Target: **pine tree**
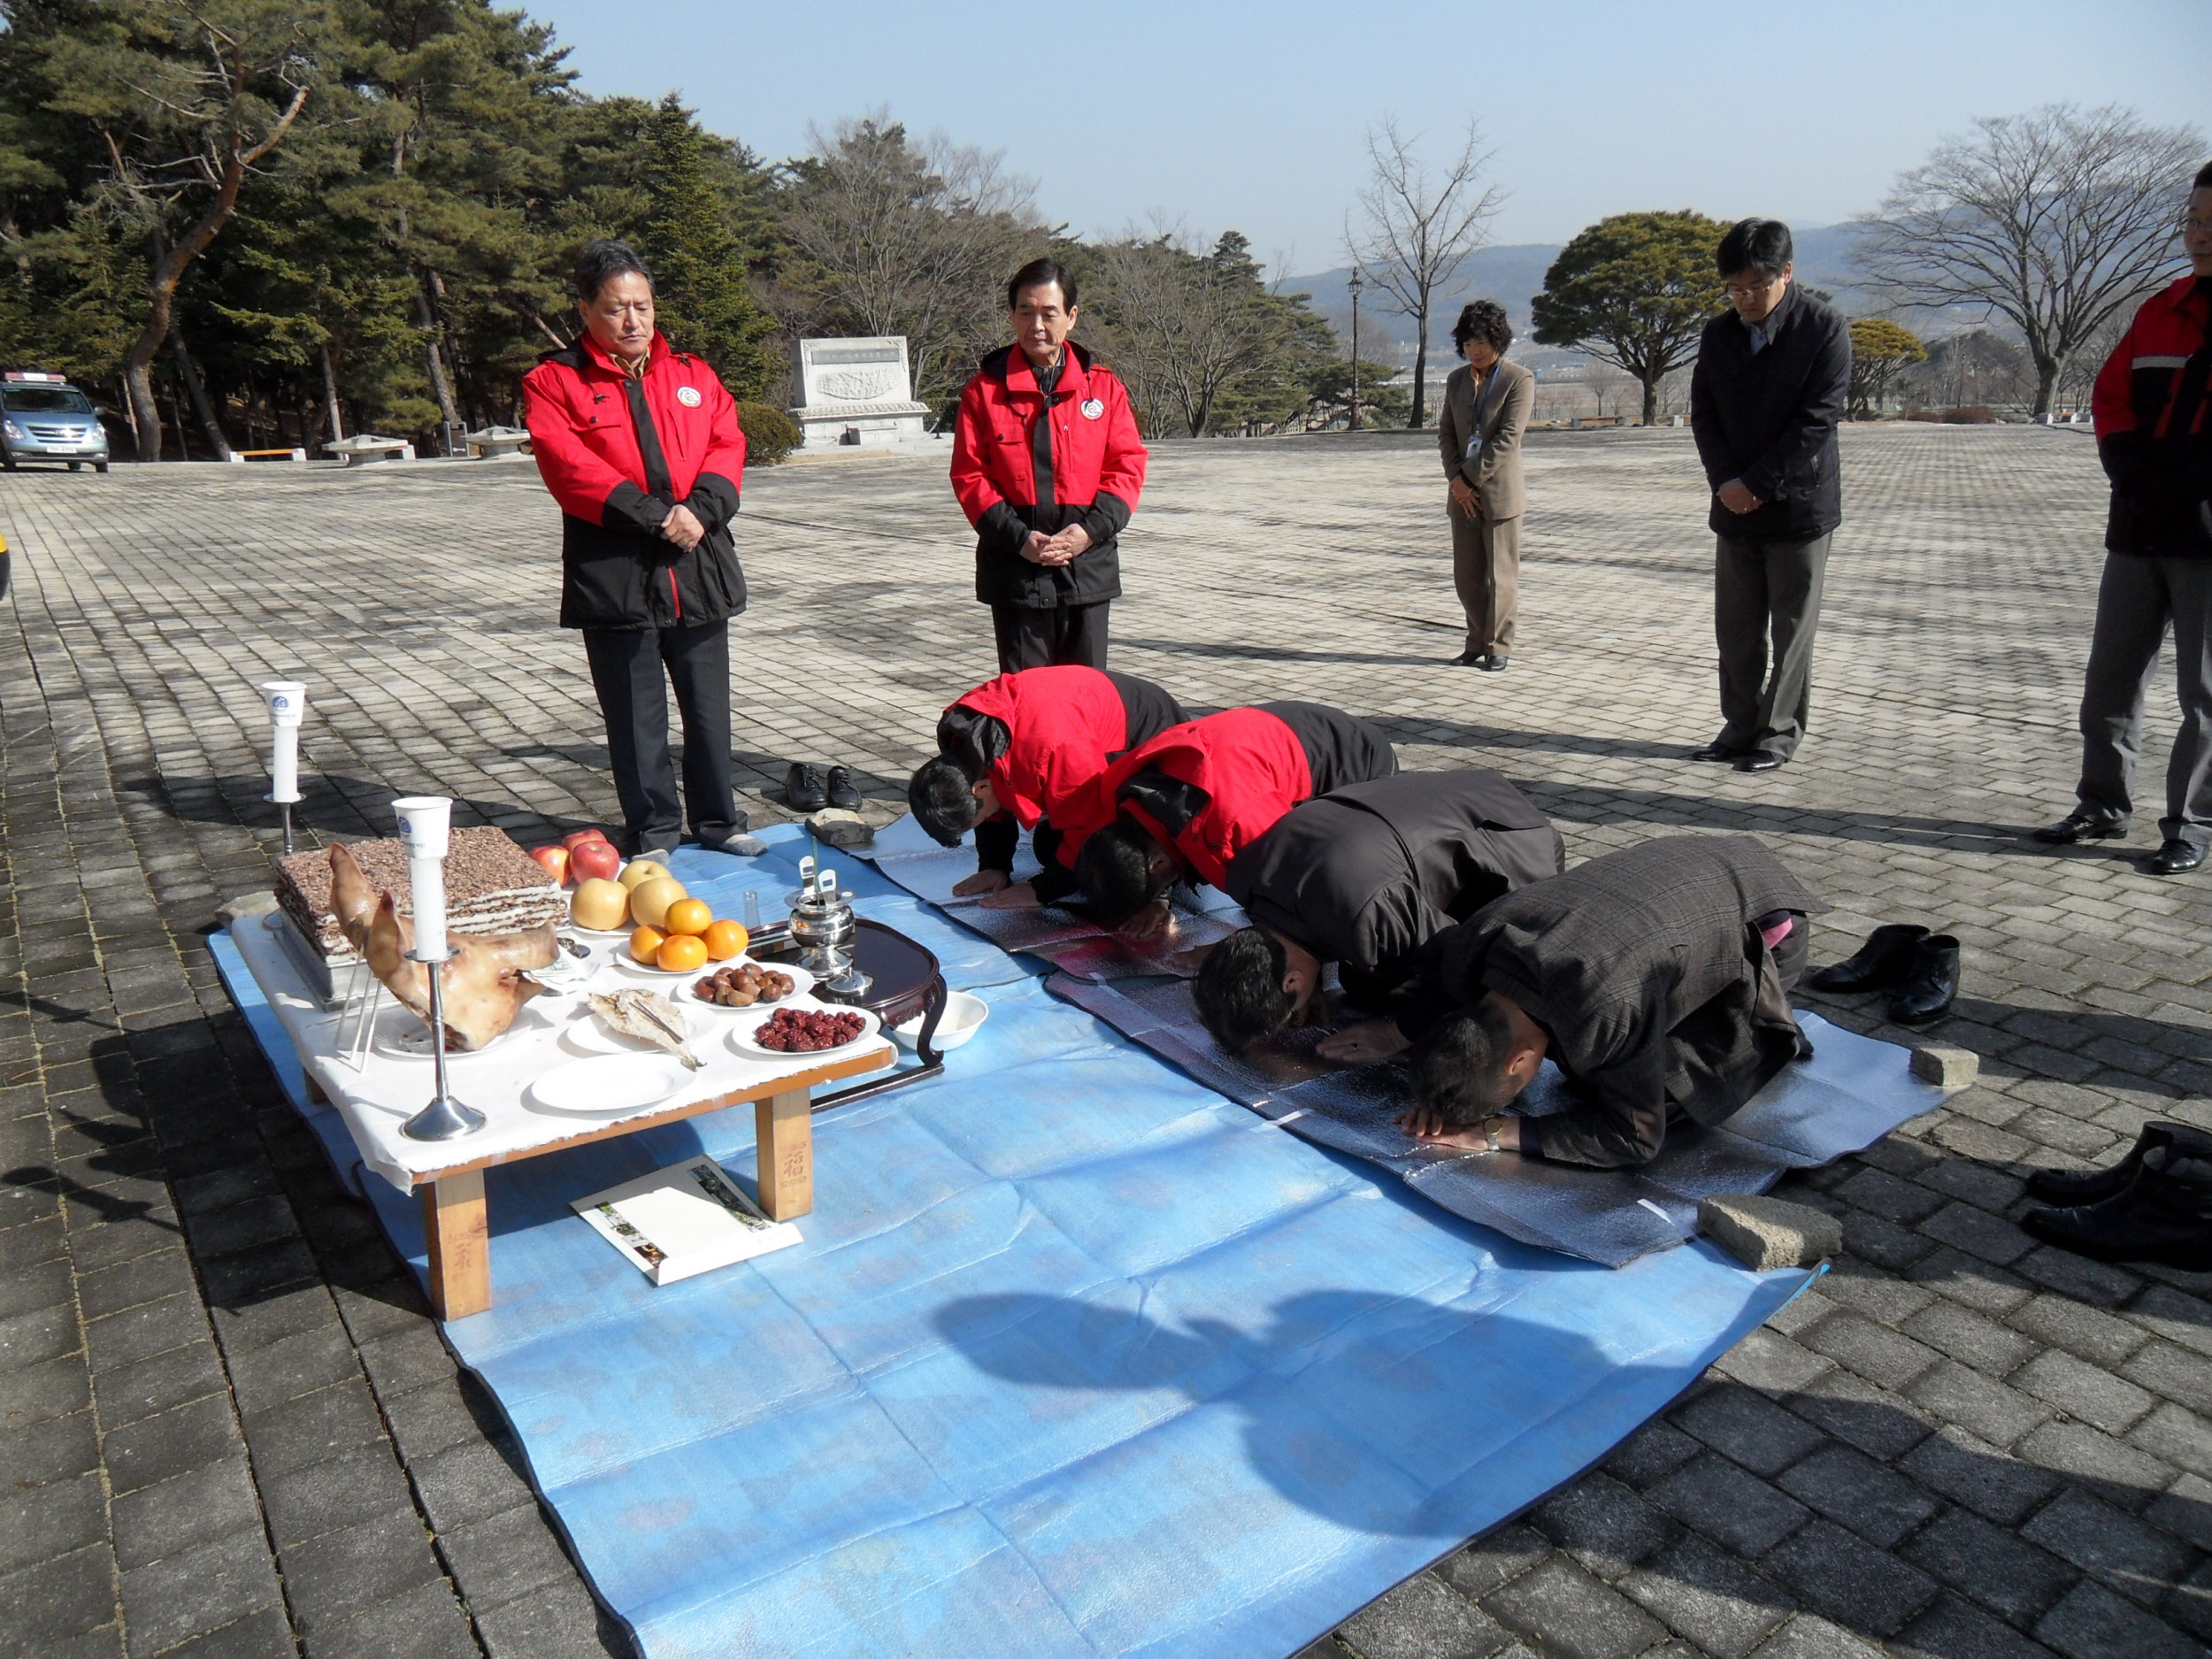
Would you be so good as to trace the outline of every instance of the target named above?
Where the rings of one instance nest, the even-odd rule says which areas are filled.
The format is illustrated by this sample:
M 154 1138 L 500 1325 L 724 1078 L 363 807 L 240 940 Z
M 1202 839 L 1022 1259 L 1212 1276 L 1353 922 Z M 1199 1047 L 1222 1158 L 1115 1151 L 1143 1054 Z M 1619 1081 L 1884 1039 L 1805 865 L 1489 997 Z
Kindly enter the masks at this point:
M 777 370 L 766 343 L 775 325 L 753 299 L 747 282 L 745 250 L 732 228 L 726 202 L 716 189 L 710 171 L 709 137 L 672 93 L 657 108 L 649 136 L 651 158 L 647 175 L 648 211 L 639 238 L 654 274 L 657 324 L 676 349 L 698 354 L 718 372 L 733 397 L 757 398 Z

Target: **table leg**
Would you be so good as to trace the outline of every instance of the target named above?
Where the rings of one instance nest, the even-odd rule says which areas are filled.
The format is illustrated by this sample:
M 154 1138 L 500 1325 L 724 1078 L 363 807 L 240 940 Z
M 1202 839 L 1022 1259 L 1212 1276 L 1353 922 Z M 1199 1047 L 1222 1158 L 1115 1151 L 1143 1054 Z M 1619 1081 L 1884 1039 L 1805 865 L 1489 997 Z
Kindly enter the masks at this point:
M 763 1210 L 772 1220 L 786 1220 L 810 1213 L 813 1208 L 811 1109 L 809 1091 L 803 1088 L 776 1094 L 756 1102 L 759 1194 Z
M 480 1169 L 450 1175 L 419 1187 L 428 1251 L 429 1296 L 440 1319 L 455 1319 L 486 1310 L 491 1302 L 484 1176 Z

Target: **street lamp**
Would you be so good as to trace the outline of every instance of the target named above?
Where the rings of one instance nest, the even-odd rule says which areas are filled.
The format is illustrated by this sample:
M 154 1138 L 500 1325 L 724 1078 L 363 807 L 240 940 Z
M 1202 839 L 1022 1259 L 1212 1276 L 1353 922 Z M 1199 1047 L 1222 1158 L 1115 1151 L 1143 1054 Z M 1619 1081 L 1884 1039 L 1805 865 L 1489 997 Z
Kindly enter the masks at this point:
M 1359 302 L 1363 281 L 1360 268 L 1356 265 L 1351 271 L 1348 283 L 1352 303 L 1351 350 L 1352 370 L 1352 398 L 1349 429 L 1360 429 L 1360 388 L 1357 329 L 1359 315 Z

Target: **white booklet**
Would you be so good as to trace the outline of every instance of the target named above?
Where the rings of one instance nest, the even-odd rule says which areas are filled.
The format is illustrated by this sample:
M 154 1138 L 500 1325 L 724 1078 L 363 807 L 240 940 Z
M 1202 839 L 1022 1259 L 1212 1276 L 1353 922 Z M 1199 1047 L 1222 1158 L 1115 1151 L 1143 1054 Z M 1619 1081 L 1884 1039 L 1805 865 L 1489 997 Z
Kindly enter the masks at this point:
M 795 1224 L 772 1222 L 711 1157 L 703 1155 L 572 1202 L 572 1209 L 659 1286 L 801 1242 Z

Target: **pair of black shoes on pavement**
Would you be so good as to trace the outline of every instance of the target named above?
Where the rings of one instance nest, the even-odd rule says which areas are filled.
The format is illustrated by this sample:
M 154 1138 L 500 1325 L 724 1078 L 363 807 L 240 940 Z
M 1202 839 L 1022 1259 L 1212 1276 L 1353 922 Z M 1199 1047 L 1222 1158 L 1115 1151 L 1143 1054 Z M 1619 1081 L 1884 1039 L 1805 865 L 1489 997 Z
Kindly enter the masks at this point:
M 1736 771 L 1746 772 L 1765 772 L 1778 769 L 1786 763 L 1787 757 L 1763 749 L 1738 750 L 1717 741 L 1689 753 L 1687 758 L 1698 762 L 1732 764 Z
M 849 769 L 841 765 L 823 769 L 810 763 L 793 763 L 788 769 L 785 783 L 786 802 L 795 810 L 808 814 L 829 807 L 856 812 L 862 805 L 862 797 L 851 781 Z
M 1804 981 L 1809 988 L 1839 995 L 1882 990 L 1894 991 L 1887 1012 L 1892 1022 L 1910 1025 L 1929 1024 L 1948 1012 L 1959 987 L 1960 947 L 1955 935 L 1932 933 L 1927 927 L 1916 925 L 1886 925 L 1877 928 L 1854 956 L 1815 972 Z
M 1453 665 L 1470 666 L 1488 672 L 1502 672 L 1509 665 L 1509 657 L 1502 654 L 1470 652 L 1463 654 L 1453 660 Z
M 2126 834 L 2126 820 L 2094 811 L 2085 806 L 2078 808 L 2066 818 L 2033 832 L 2035 839 L 2047 844 L 2072 845 L 2086 841 L 2115 839 Z M 2156 850 L 2139 860 L 2139 867 L 2147 873 L 2170 875 L 2193 872 L 2203 864 L 2207 851 L 2203 846 L 2183 838 L 2168 837 Z
M 2029 1177 L 2028 1193 L 2055 1207 L 2031 1210 L 2020 1221 L 2024 1231 L 2039 1240 L 2101 1261 L 2159 1262 L 2193 1271 L 2212 1268 L 2212 1134 L 2178 1123 L 2154 1121 L 2143 1126 L 2135 1147 L 2123 1162 L 2108 1169 L 2076 1171 L 2042 1170 Z

